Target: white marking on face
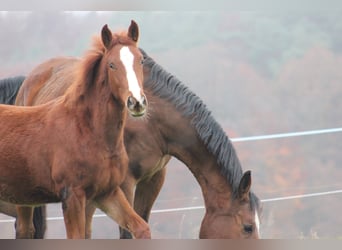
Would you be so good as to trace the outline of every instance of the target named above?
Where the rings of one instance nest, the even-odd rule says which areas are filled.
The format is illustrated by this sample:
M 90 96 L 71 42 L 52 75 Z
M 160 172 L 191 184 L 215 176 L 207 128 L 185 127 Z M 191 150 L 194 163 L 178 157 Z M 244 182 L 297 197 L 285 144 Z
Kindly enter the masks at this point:
M 259 236 L 260 234 L 260 224 L 259 217 L 257 211 L 255 211 L 255 222 L 258 234 Z
M 138 83 L 137 77 L 133 68 L 134 58 L 134 57 L 130 50 L 127 46 L 125 46 L 120 49 L 120 59 L 122 62 L 125 68 L 129 87 L 129 89 L 134 97 L 135 97 L 137 101 L 141 101 L 142 97 L 141 95 L 141 91 L 140 87 Z

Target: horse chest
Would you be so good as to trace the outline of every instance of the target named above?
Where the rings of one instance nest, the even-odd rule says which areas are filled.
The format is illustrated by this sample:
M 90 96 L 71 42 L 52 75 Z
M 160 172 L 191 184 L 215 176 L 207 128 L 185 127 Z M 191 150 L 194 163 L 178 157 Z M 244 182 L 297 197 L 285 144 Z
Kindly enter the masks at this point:
M 99 168 L 98 173 L 99 178 L 98 183 L 105 185 L 111 186 L 116 185 L 120 185 L 122 182 L 124 178 L 128 168 L 127 164 L 126 164 L 120 159 L 108 159 L 110 160 L 106 160 L 104 164 Z M 104 182 L 103 181 L 103 180 L 108 180 Z
M 81 162 L 75 170 L 76 179 L 72 180 L 75 182 L 79 182 L 81 186 L 82 185 L 87 186 L 93 186 L 93 190 L 101 190 L 98 192 L 104 192 L 105 190 L 109 190 L 113 189 L 118 186 L 122 183 L 125 177 L 128 168 L 127 161 L 127 157 L 124 155 L 114 155 L 110 156 L 107 154 L 99 155 L 101 156 L 93 158 L 91 161 Z

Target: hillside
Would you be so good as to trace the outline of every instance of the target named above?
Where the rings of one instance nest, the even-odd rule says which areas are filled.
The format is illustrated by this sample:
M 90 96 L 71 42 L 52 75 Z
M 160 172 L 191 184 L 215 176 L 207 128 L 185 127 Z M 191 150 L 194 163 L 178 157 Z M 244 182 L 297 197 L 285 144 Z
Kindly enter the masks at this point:
M 68 55 L 80 57 L 89 46 L 92 35 L 99 33 L 103 25 L 108 23 L 112 30 L 125 29 L 133 18 L 140 26 L 140 46 L 162 66 L 180 79 L 194 92 L 203 99 L 217 120 L 231 138 L 259 135 L 342 127 L 342 13 L 325 12 L 295 13 L 245 12 L 108 12 L 102 13 L 26 12 L 0 12 L 0 78 L 29 73 L 32 68 L 42 61 L 55 56 Z M 234 142 L 244 170 L 251 169 L 253 174 L 253 187 L 258 196 L 263 199 L 342 189 L 342 143 L 342 133 L 327 134 L 260 141 Z M 341 193 L 333 195 L 264 203 L 262 226 L 262 236 L 266 238 L 342 238 L 342 217 L 335 214 L 342 210 Z M 167 181 L 153 209 L 163 209 L 177 207 L 197 206 L 202 204 L 201 192 L 194 178 L 183 164 L 174 159 L 168 167 Z M 197 238 L 203 210 L 153 214 L 150 222 L 153 235 L 158 238 Z M 117 237 L 115 225 L 106 218 L 94 224 L 94 238 Z M 64 237 L 63 222 L 50 222 L 47 237 L 55 238 Z M 0 228 L 0 238 L 10 237 L 13 225 Z M 50 216 L 60 213 L 60 205 L 51 206 Z

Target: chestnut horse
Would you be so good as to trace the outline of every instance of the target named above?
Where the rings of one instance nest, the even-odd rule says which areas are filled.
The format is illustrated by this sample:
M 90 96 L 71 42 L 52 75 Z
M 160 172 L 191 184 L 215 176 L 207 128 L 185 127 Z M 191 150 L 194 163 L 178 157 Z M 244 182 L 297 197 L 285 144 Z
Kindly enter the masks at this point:
M 231 142 L 225 133 L 208 110 L 202 100 L 192 92 L 180 81 L 174 76 L 166 71 L 144 52 L 145 57 L 144 68 L 144 90 L 150 104 L 147 119 L 141 120 L 128 119 L 125 128 L 125 143 L 129 158 L 129 168 L 128 175 L 122 187 L 129 201 L 134 205 L 135 210 L 148 222 L 152 206 L 163 184 L 167 164 L 171 156 L 176 157 L 184 163 L 194 175 L 201 187 L 205 203 L 206 211 L 200 230 L 200 238 L 259 238 L 258 229 L 260 209 L 259 200 L 251 190 L 251 179 L 250 172 L 243 173 L 238 157 Z M 72 66 L 79 64 L 78 60 L 69 58 L 56 65 L 53 74 L 46 70 L 36 75 L 37 79 L 43 79 L 44 83 L 38 85 L 31 73 L 20 90 L 29 94 L 34 92 L 30 102 L 23 102 L 22 96 L 18 96 L 17 102 L 27 105 L 35 105 L 40 102 L 44 102 L 63 94 L 69 86 L 68 82 L 61 84 L 56 84 L 56 80 L 66 72 L 70 73 Z M 126 232 L 122 231 L 121 237 L 126 238 L 131 236 Z M 90 238 L 90 219 L 87 224 L 88 234 Z
M 93 47 L 74 69 L 74 76 L 72 81 L 67 80 L 69 87 L 65 94 L 42 105 L 27 107 L 0 105 L 0 199 L 17 205 L 17 238 L 32 237 L 33 227 L 32 222 L 33 206 L 55 202 L 62 202 L 63 214 L 68 238 L 86 238 L 86 206 L 90 204 L 99 208 L 120 225 L 131 232 L 137 238 L 150 238 L 150 231 L 146 222 L 136 214 L 128 202 L 120 187 L 125 178 L 128 167 L 128 159 L 124 143 L 124 128 L 128 112 L 133 116 L 143 116 L 146 109 L 146 98 L 143 92 L 143 56 L 137 47 L 139 31 L 136 23 L 132 21 L 127 34 L 113 34 L 106 25 L 102 28 L 101 39 L 96 40 Z M 18 95 L 28 99 L 28 94 L 19 91 Z M 47 64 L 43 64 L 48 72 L 52 68 Z
M 16 76 L 18 77 L 13 77 L 0 80 L 0 104 L 9 104 L 14 105 L 17 94 L 25 78 L 24 76 Z M 34 208 L 33 220 L 33 224 L 35 229 L 34 233 L 33 238 L 38 239 L 44 238 L 44 236 L 46 229 L 46 206 L 38 206 Z M 16 209 L 13 204 L 5 202 L 0 200 L 0 212 L 13 217 L 17 218 Z

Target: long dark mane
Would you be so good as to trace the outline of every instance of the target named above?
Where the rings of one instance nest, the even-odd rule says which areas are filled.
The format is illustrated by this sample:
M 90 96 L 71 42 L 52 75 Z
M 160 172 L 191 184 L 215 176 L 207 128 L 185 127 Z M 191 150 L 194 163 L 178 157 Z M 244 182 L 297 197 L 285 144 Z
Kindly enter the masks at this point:
M 18 76 L 14 77 L 3 79 L 0 80 L 0 93 L 2 93 L 0 96 L 0 103 L 5 104 L 14 104 L 18 91 L 23 82 L 25 78 L 24 76 Z
M 145 58 L 144 66 L 148 67 L 150 71 L 149 77 L 145 79 L 144 87 L 152 90 L 153 94 L 165 99 L 174 104 L 177 109 L 185 116 L 191 118 L 191 123 L 196 130 L 200 138 L 204 143 L 209 151 L 217 158 L 217 162 L 221 168 L 222 173 L 227 179 L 232 188 L 233 196 L 237 196 L 239 183 L 243 175 L 243 171 L 241 165 L 231 141 L 221 127 L 216 121 L 201 99 L 195 94 L 179 80 L 174 76 L 165 70 L 159 65 L 143 51 L 142 52 Z M 259 209 L 259 200 L 254 193 L 250 192 L 251 207 L 254 211 L 255 208 Z

